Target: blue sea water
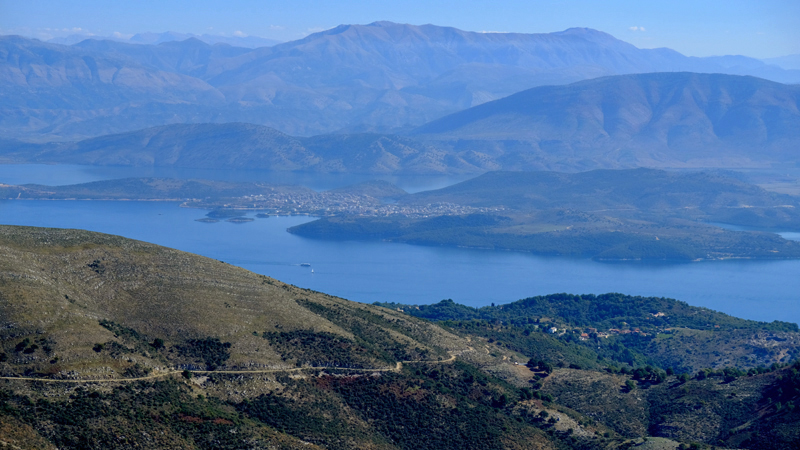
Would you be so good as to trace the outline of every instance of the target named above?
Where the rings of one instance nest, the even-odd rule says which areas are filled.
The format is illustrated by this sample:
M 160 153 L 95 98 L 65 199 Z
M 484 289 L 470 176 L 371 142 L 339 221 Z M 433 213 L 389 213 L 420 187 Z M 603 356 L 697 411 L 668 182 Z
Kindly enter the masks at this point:
M 46 201 L 0 200 L 0 224 L 88 229 L 156 243 L 220 260 L 300 286 L 362 302 L 387 301 L 424 304 L 447 298 L 472 306 L 507 303 L 528 296 L 564 292 L 575 294 L 617 292 L 634 295 L 666 296 L 740 317 L 764 321 L 781 320 L 800 323 L 800 260 L 760 261 L 744 260 L 710 261 L 679 264 L 630 262 L 602 263 L 580 258 L 545 257 L 515 252 L 417 246 L 387 242 L 327 241 L 304 238 L 286 233 L 286 228 L 314 219 L 306 217 L 273 217 L 242 224 L 196 222 L 206 211 L 183 208 L 171 202 Z M 32 174 L 18 173 L 16 181 L 7 171 L 10 166 L 0 166 L 0 182 L 58 184 L 112 178 L 119 173 L 85 171 L 81 167 L 50 166 L 54 172 L 44 179 L 31 180 L 41 173 L 31 168 Z M 331 179 L 316 187 L 321 188 L 333 187 L 344 182 Z M 443 183 L 439 181 L 417 180 L 407 184 Z M 139 176 L 131 172 L 121 176 Z

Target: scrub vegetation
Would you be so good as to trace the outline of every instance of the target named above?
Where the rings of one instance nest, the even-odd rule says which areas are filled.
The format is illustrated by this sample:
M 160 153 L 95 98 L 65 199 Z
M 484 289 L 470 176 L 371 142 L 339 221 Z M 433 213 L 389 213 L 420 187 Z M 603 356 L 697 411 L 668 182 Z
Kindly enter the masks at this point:
M 488 449 L 617 449 L 640 445 L 723 446 L 729 448 L 792 448 L 798 437 L 800 389 L 796 324 L 764 323 L 742 320 L 668 299 L 605 295 L 557 295 L 525 299 L 512 304 L 474 309 L 446 301 L 430 306 L 360 304 L 288 285 L 217 261 L 137 241 L 85 231 L 2 226 L 0 238 L 0 445 L 12 448 L 169 448 Z

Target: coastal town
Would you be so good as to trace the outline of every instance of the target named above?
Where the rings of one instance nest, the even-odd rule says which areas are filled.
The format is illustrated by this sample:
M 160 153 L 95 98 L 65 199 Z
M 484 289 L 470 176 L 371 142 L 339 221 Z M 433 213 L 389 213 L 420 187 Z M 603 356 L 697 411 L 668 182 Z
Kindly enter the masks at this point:
M 461 215 L 502 211 L 502 207 L 481 208 L 443 202 L 428 204 L 403 204 L 379 199 L 371 196 L 337 192 L 282 192 L 277 190 L 272 193 L 242 196 L 243 197 L 209 200 L 190 200 L 183 203 L 182 207 L 198 208 L 212 210 L 245 210 L 256 211 L 268 215 L 308 215 L 322 217 L 349 215 L 369 217 L 400 216 L 415 218 L 433 217 L 447 215 Z

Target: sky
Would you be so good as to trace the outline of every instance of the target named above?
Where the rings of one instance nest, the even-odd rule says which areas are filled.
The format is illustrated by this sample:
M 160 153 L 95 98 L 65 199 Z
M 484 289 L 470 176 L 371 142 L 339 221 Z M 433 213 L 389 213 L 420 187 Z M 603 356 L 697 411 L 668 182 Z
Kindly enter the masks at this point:
M 364 24 L 382 20 L 419 25 L 427 23 L 473 31 L 538 33 L 559 31 L 572 27 L 589 27 L 609 33 L 640 48 L 668 47 L 690 56 L 739 54 L 759 58 L 766 58 L 800 53 L 800 0 L 636 0 L 573 0 L 551 1 L 521 0 L 502 1 L 460 0 L 415 0 L 393 1 L 365 0 L 72 0 L 0 0 L 0 34 L 16 34 L 43 39 L 73 34 L 128 37 L 134 33 L 173 31 L 182 33 L 257 36 L 287 41 L 343 24 Z

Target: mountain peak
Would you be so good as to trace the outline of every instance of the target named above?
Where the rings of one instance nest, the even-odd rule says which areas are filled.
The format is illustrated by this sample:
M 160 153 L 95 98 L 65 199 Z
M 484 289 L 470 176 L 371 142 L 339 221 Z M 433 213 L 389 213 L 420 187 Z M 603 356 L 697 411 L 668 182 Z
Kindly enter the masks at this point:
M 157 45 L 162 46 L 174 46 L 178 45 L 182 46 L 203 47 L 207 47 L 211 45 L 193 36 L 187 38 L 179 40 L 168 41 L 162 42 Z
M 392 26 L 403 25 L 398 23 L 382 20 L 384 21 L 376 21 L 368 24 L 367 26 L 380 27 L 388 27 Z
M 585 27 L 572 27 L 560 32 L 555 32 L 551 35 L 569 37 L 576 37 L 597 42 L 609 43 L 612 42 L 624 42 L 608 33 L 594 29 Z M 625 44 L 632 45 L 627 43 Z

